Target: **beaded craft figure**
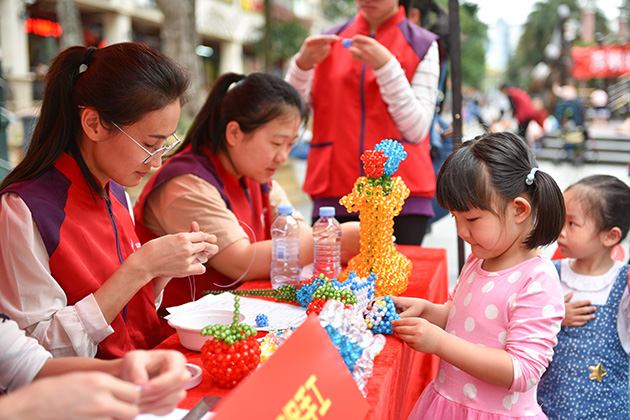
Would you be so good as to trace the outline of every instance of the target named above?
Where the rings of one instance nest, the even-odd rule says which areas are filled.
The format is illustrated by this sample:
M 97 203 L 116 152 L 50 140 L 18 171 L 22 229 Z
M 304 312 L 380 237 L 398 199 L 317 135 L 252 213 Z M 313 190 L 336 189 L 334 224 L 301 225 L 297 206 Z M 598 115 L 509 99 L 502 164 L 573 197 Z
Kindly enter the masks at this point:
M 257 330 L 247 324 L 238 322 L 240 311 L 239 296 L 235 296 L 233 324 L 229 325 L 211 325 L 202 329 L 201 334 L 210 337 L 202 347 L 201 356 L 204 366 L 210 375 L 211 380 L 218 386 L 224 388 L 231 388 L 235 386 L 245 377 L 255 370 L 259 364 L 261 352 L 259 343 L 256 339 Z
M 366 385 L 373 372 L 373 360 L 383 348 L 386 340 L 382 334 L 374 334 L 368 330 L 362 314 L 356 305 L 349 307 L 336 300 L 329 300 L 319 315 L 320 322 L 330 337 L 353 376 L 358 387 L 365 397 L 367 393 Z
M 340 278 L 345 278 L 352 269 L 360 277 L 366 277 L 372 273 L 377 275 L 375 290 L 378 296 L 390 295 L 397 296 L 407 289 L 409 276 L 411 272 L 411 261 L 405 256 L 397 251 L 393 242 L 393 218 L 399 214 L 405 201 L 410 192 L 401 177 L 391 177 L 407 154 L 402 145 L 395 140 L 383 140 L 372 150 L 365 151 L 361 157 L 366 175 L 357 179 L 351 193 L 341 198 L 340 202 L 350 212 L 359 212 L 360 228 L 360 252 L 350 260 Z
M 386 334 L 391 335 L 393 333 L 391 321 L 395 319 L 399 319 L 400 317 L 396 310 L 395 305 L 391 296 L 386 296 L 382 298 L 374 301 L 371 308 L 364 316 L 367 327 L 375 334 Z

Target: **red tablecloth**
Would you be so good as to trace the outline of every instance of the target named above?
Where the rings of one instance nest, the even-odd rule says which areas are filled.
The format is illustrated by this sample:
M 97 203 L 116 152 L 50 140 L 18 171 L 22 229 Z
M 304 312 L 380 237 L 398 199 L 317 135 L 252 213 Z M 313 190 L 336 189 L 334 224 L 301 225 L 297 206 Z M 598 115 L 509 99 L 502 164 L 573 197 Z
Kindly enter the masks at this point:
M 406 419 L 421 392 L 436 374 L 439 361 L 437 357 L 412 350 L 395 336 L 386 336 L 386 343 L 384 348 L 375 360 L 373 374 L 367 385 L 368 394 L 367 398 L 370 408 L 366 418 L 370 420 L 395 419 Z M 448 293 L 447 256 L 446 249 L 411 246 L 399 246 L 399 250 L 411 260 L 413 264 L 408 289 L 402 296 L 420 297 L 439 303 L 446 302 Z M 190 409 L 205 395 L 226 396 L 230 391 L 213 386 L 204 369 L 202 383 L 188 392 L 187 397 L 180 403 L 179 408 Z M 176 333 L 158 346 L 158 348 L 179 350 L 185 355 L 190 363 L 202 366 L 200 353 L 187 350 L 181 346 Z M 245 283 L 241 288 L 270 288 L 269 281 L 254 281 Z

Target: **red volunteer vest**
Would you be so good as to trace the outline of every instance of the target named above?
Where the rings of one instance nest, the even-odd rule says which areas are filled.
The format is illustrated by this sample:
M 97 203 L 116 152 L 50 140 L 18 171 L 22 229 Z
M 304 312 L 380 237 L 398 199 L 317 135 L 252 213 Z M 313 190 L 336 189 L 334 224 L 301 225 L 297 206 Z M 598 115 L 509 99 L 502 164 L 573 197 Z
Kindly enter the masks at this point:
M 30 180 L 11 185 L 1 193 L 16 192 L 29 208 L 48 252 L 51 274 L 66 293 L 68 305 L 72 305 L 99 289 L 129 255 L 140 245 L 129 212 L 123 187 L 110 180 L 107 199 L 93 195 L 76 161 L 67 154 L 63 154 L 50 169 Z M 126 352 L 137 348 L 149 349 L 160 343 L 159 323 L 154 302 L 153 284 L 149 281 L 128 303 L 125 308 L 111 323 L 114 333 L 100 343 L 96 357 L 107 359 L 122 357 Z
M 388 112 L 386 103 L 382 99 L 374 73 L 368 66 L 352 58 L 347 49 L 339 42 L 333 44 L 330 55 L 316 66 L 312 86 L 313 122 L 313 136 L 309 153 L 304 189 L 312 198 L 337 197 L 350 193 L 357 178 L 364 174 L 360 157 L 365 150 L 370 150 L 383 139 L 395 139 L 401 141 L 409 155 L 401 164 L 395 175 L 402 177 L 413 196 L 431 198 L 435 191 L 435 177 L 429 152 L 431 148 L 427 137 L 418 145 L 407 142 L 397 129 Z M 410 82 L 416 69 L 432 43 L 438 37 L 406 20 L 402 6 L 397 14 L 381 25 L 373 37 L 393 53 L 405 71 L 407 78 Z M 350 38 L 356 34 L 370 36 L 368 24 L 361 12 L 343 26 L 330 31 L 344 38 Z

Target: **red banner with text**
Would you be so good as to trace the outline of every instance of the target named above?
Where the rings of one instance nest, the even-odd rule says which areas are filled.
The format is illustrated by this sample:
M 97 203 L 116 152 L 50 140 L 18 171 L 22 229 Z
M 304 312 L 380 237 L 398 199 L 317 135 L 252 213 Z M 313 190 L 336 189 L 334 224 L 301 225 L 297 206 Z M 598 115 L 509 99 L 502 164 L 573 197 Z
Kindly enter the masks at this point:
M 355 420 L 364 419 L 369 408 L 367 402 L 360 392 L 348 368 L 316 315 L 311 314 L 305 322 L 293 332 L 289 338 L 250 376 L 244 380 L 226 397 L 218 404 L 213 420 L 247 419 L 268 420 Z
M 572 47 L 571 49 L 573 60 L 573 77 L 578 80 L 583 80 L 601 78 L 616 78 L 630 73 L 630 44 L 613 45 L 586 47 Z

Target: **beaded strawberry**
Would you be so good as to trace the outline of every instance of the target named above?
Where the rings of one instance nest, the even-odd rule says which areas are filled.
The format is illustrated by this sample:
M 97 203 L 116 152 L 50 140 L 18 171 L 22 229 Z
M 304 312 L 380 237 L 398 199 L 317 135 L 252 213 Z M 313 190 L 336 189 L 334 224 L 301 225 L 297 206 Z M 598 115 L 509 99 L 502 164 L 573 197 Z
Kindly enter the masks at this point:
M 224 388 L 233 388 L 245 377 L 255 370 L 260 362 L 261 351 L 259 343 L 256 339 L 257 331 L 252 327 L 238 321 L 240 310 L 239 297 L 235 295 L 235 306 L 233 322 L 231 325 L 211 325 L 202 329 L 201 335 L 210 337 L 202 347 L 201 354 L 203 365 L 210 375 L 211 380 L 218 386 Z

